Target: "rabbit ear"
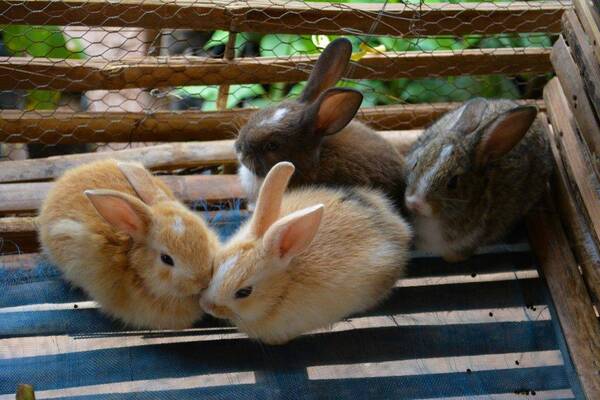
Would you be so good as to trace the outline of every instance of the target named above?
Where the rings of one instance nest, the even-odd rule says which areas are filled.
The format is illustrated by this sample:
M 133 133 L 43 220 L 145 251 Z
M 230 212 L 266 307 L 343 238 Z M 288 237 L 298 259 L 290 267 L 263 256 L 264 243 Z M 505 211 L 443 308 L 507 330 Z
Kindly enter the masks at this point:
M 137 241 L 143 241 L 145 238 L 152 219 L 152 213 L 148 206 L 136 198 L 127 194 L 111 190 L 85 190 L 85 194 L 102 217 L 111 225 L 121 231 L 126 233 Z
M 139 163 L 125 162 L 118 162 L 117 165 L 139 197 L 149 206 L 161 201 L 170 200 L 166 193 L 153 182 L 153 175 Z
M 528 131 L 535 119 L 537 114 L 537 108 L 532 106 L 521 106 L 508 111 L 498 116 L 484 128 L 482 136 L 475 150 L 476 164 L 483 165 L 488 162 L 496 160 L 510 151 L 524 136 Z
M 349 40 L 344 38 L 338 38 L 328 44 L 319 57 L 310 75 L 306 86 L 299 99 L 300 102 L 311 102 L 316 100 L 322 92 L 329 88 L 334 86 L 342 77 L 350 60 L 352 52 L 352 46 Z
M 295 169 L 293 164 L 288 162 L 281 162 L 273 166 L 267 175 L 260 189 L 256 205 L 255 211 L 252 217 L 251 228 L 251 232 L 258 238 L 262 237 L 268 229 L 279 217 L 282 199 L 290 179 L 293 174 Z
M 318 101 L 312 104 L 307 111 L 307 118 L 312 119 L 312 123 L 316 134 L 323 136 L 335 134 L 345 127 L 355 116 L 361 104 L 363 97 L 361 93 L 351 89 L 333 88 L 328 90 L 320 97 Z
M 468 134 L 473 132 L 477 129 L 488 106 L 488 102 L 484 98 L 478 97 L 479 98 L 474 98 L 466 102 L 454 115 L 452 119 L 448 121 L 447 126 L 451 127 L 451 131 Z
M 263 240 L 263 244 L 267 253 L 280 259 L 289 260 L 308 247 L 312 242 L 320 226 L 324 210 L 324 205 L 320 204 L 315 206 L 303 209 L 290 214 L 274 223 L 272 227 L 267 231 Z

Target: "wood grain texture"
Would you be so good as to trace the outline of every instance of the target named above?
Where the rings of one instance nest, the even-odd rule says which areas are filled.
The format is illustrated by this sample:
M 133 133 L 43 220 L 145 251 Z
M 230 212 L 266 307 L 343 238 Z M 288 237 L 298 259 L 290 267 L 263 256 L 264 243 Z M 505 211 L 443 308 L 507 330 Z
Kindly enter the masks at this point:
M 0 110 L 0 142 L 11 143 L 34 143 L 55 144 L 129 142 L 164 142 L 232 139 L 240 127 L 247 121 L 248 117 L 253 111 L 251 108 L 211 112 L 186 111 L 174 112 L 165 111 L 147 112 L 92 112 Z M 432 104 L 405 104 L 361 109 L 356 117 L 376 130 L 406 130 L 422 128 L 432 122 L 446 112 L 458 107 L 461 103 L 436 103 Z M 545 106 L 543 101 L 531 100 L 524 100 L 520 103 L 535 105 L 542 111 Z
M 174 28 L 207 31 L 218 29 L 239 32 L 330 34 L 361 34 L 411 36 L 479 34 L 492 34 L 518 32 L 560 32 L 560 16 L 569 5 L 559 1 L 548 1 L 532 3 L 524 1 L 493 3 L 475 3 L 387 4 L 383 10 L 381 4 L 334 4 L 279 0 L 249 0 L 245 1 L 215 0 L 156 0 L 111 2 L 103 0 L 1 0 L 0 5 L 0 24 L 114 26 L 139 27 L 154 29 Z
M 539 262 L 539 267 L 548 285 L 558 316 L 571 358 L 585 394 L 588 399 L 600 399 L 600 330 L 600 326 L 594 312 L 590 298 L 567 240 L 551 200 L 548 195 L 543 209 L 539 208 L 533 211 L 527 220 L 530 242 Z
M 147 168 L 151 170 L 171 171 L 176 169 L 220 165 L 237 165 L 237 161 L 233 147 L 233 140 L 222 140 L 222 141 L 170 143 L 110 152 L 99 152 L 64 155 L 46 158 L 9 161 L 0 162 L 0 183 L 7 183 L 50 180 L 58 177 L 71 168 L 87 163 L 103 159 L 117 159 L 123 161 L 133 161 L 140 162 Z M 410 147 L 422 132 L 422 130 L 407 130 L 405 131 L 383 131 L 377 132 L 383 137 L 402 154 L 406 153 Z
M 182 176 L 168 175 L 159 177 L 174 191 L 175 196 L 186 203 L 191 203 L 197 201 L 207 201 L 207 202 L 230 199 L 244 198 L 245 196 L 236 175 L 192 175 Z M 0 184 L 0 214 L 36 212 L 54 183 L 48 182 L 35 182 L 33 183 L 14 183 Z
M 29 89 L 49 89 L 71 91 L 83 91 L 97 89 L 150 88 L 194 85 L 213 85 L 259 83 L 294 82 L 306 80 L 318 57 L 314 55 L 283 58 L 268 57 L 229 59 L 217 59 L 205 57 L 131 57 L 116 61 L 88 60 L 67 60 L 25 57 L 0 57 L 0 90 Z M 488 49 L 471 49 L 459 51 L 444 51 L 426 52 L 416 51 L 368 55 L 353 64 L 347 79 L 370 79 L 383 80 L 441 76 L 540 73 L 552 72 L 552 66 L 549 59 L 550 49 L 530 48 L 514 49 L 492 48 Z
M 147 168 L 153 170 L 171 170 L 186 168 L 236 163 L 235 155 L 233 149 L 233 140 L 223 141 L 172 143 L 108 152 L 99 152 L 64 155 L 46 158 L 0 162 L 0 182 L 4 183 L 47 180 L 57 178 L 68 169 L 97 160 L 106 159 L 115 159 L 123 161 L 133 161 L 140 162 Z
M 600 242 L 593 232 L 591 224 L 583 210 L 584 206 L 575 185 L 567 174 L 565 163 L 560 153 L 555 135 L 551 126 L 545 120 L 545 115 L 540 116 L 544 122 L 543 126 L 550 141 L 555 167 L 552 183 L 553 194 L 557 209 L 568 237 L 572 245 L 571 247 L 582 270 L 583 277 L 591 297 L 591 301 L 596 307 L 600 306 Z
M 570 48 L 573 57 L 579 67 L 586 91 L 596 112 L 596 116 L 600 118 L 600 65 L 594 55 L 594 50 L 589 38 L 582 28 L 579 20 L 575 12 L 572 10 L 565 13 L 563 17 L 563 34 Z
M 589 39 L 594 51 L 593 51 L 597 61 L 600 65 L 600 17 L 598 14 L 598 9 L 593 7 L 593 0 L 573 0 L 573 4 L 576 12 L 582 24 L 583 28 L 588 35 Z
M 570 111 L 574 114 L 580 132 L 591 154 L 591 159 L 597 177 L 600 177 L 600 123 L 596 118 L 590 101 L 585 91 L 584 83 L 578 68 L 562 35 L 555 43 L 552 52 L 551 59 L 568 103 Z
M 0 249 L 0 254 L 6 256 L 10 255 L 14 257 L 8 261 L 15 262 L 26 261 L 19 259 L 16 255 L 24 253 L 30 253 L 39 251 L 39 247 L 37 241 L 37 234 L 35 218 L 31 217 L 5 217 L 0 219 L 0 241 L 2 245 Z
M 557 137 L 560 151 L 566 166 L 567 172 L 575 184 L 583 202 L 584 210 L 591 224 L 596 237 L 600 239 L 600 183 L 593 172 L 589 154 L 581 143 L 573 116 L 569 110 L 567 101 L 558 80 L 554 78 L 544 89 L 544 98 L 547 104 L 549 117 Z

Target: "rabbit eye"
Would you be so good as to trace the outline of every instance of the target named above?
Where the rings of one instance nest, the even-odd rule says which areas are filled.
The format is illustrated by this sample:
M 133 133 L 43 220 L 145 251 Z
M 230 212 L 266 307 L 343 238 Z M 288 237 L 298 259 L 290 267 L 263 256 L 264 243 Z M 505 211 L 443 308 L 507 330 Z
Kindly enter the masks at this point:
M 251 294 L 253 289 L 252 286 L 248 286 L 248 287 L 243 288 L 236 291 L 235 296 L 236 299 L 246 298 L 247 297 Z
M 174 266 L 174 261 L 170 255 L 163 253 L 161 253 L 160 257 L 162 262 L 167 265 L 172 266 Z
M 453 175 L 455 176 L 451 177 L 447 184 L 447 188 L 450 189 L 454 189 L 457 187 L 458 183 L 458 175 Z
M 265 151 L 271 152 L 275 151 L 279 148 L 279 144 L 275 142 L 271 141 L 272 142 L 267 142 L 264 146 Z

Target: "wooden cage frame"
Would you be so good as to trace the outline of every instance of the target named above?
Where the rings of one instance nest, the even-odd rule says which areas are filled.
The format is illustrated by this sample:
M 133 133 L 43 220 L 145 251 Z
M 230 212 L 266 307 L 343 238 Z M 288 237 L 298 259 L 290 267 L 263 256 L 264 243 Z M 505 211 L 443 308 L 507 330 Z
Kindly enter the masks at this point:
M 534 212 L 528 219 L 530 241 L 548 285 L 576 372 L 587 398 L 600 399 L 600 327 L 597 308 L 600 301 L 600 124 L 600 11 L 587 0 L 574 0 L 575 10 L 558 1 L 546 1 L 533 6 L 524 1 L 497 3 L 430 4 L 427 14 L 412 6 L 391 3 L 379 17 L 382 22 L 371 32 L 371 18 L 381 10 L 378 4 L 332 4 L 295 1 L 160 0 L 109 2 L 102 0 L 0 0 L 0 24 L 46 24 L 65 25 L 72 21 L 91 26 L 108 26 L 117 19 L 121 25 L 155 29 L 187 28 L 205 30 L 345 34 L 339 27 L 381 35 L 417 30 L 421 35 L 436 34 L 462 35 L 468 33 L 544 32 L 563 33 L 552 49 L 497 49 L 398 53 L 367 55 L 357 62 L 348 79 L 362 79 L 489 74 L 543 73 L 556 71 L 557 77 L 545 88 L 544 101 L 523 100 L 538 105 L 551 141 L 556 171 L 544 210 Z M 208 113 L 159 111 L 151 113 L 136 113 L 0 110 L 0 143 L 164 142 L 168 143 L 137 149 L 63 156 L 37 160 L 5 161 L 0 164 L 0 236 L 17 244 L 25 254 L 1 258 L 3 263 L 17 268 L 30 262 L 37 247 L 34 215 L 54 179 L 70 167 L 101 158 L 142 161 L 149 169 L 169 171 L 184 167 L 235 165 L 232 143 L 233 124 L 243 124 L 251 110 L 222 110 Z M 58 61 L 23 57 L 0 57 L 0 74 L 11 75 L 12 81 L 0 80 L 0 89 L 31 89 L 39 87 L 69 91 L 99 89 L 152 88 L 194 84 L 222 86 L 219 97 L 221 106 L 229 84 L 248 83 L 293 82 L 305 79 L 316 57 L 234 59 L 230 43 L 222 60 L 199 57 L 136 57 L 114 62 L 77 60 Z M 362 109 L 359 116 L 401 151 L 429 123 L 457 104 L 442 103 L 391 106 Z M 210 176 L 161 176 L 180 198 L 188 202 L 201 198 L 212 201 L 244 197 L 235 175 Z M 502 17 L 504 24 L 492 23 Z

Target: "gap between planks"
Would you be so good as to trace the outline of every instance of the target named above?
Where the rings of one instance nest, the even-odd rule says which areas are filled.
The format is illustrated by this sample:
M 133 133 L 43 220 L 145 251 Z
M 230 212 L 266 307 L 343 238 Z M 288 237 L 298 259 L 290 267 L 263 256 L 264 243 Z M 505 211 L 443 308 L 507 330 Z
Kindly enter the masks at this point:
M 99 89 L 145 88 L 170 87 L 190 85 L 213 85 L 259 83 L 294 82 L 306 80 L 319 56 L 311 56 L 243 58 L 233 60 L 202 57 L 130 57 L 118 61 L 70 60 L 23 57 L 0 57 L 0 89 L 6 90 L 27 89 L 49 89 L 71 91 L 81 91 Z M 364 56 L 359 62 L 353 62 L 347 79 L 368 79 L 385 80 L 439 76 L 539 73 L 553 72 L 549 58 L 550 49 L 540 48 L 492 48 L 488 49 L 470 49 L 458 51 L 427 51 L 391 52 Z
M 1 0 L 0 5 L 0 24 L 92 26 L 115 26 L 138 27 L 153 29 L 190 29 L 203 31 L 220 30 L 240 32 L 315 34 L 345 34 L 394 35 L 403 37 L 437 35 L 494 34 L 525 32 L 538 32 L 551 33 L 560 31 L 560 16 L 570 5 L 560 1 L 529 2 L 521 1 L 494 3 L 471 3 L 387 4 L 384 9 L 381 4 L 340 4 L 279 0 L 251 0 L 241 1 L 219 0 L 146 0 L 142 2 L 115 2 L 103 0 Z

